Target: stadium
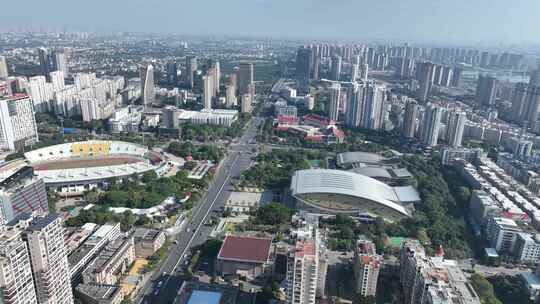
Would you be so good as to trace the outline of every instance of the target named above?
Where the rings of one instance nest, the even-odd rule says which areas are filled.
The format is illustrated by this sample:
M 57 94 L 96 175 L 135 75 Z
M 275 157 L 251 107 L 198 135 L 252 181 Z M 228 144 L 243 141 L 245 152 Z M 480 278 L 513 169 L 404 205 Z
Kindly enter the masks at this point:
M 322 169 L 296 170 L 291 183 L 291 194 L 296 200 L 296 208 L 323 214 L 346 214 L 358 216 L 379 217 L 391 222 L 407 217 L 412 216 L 414 202 L 420 201 L 418 194 L 412 186 L 392 187 L 377 180 L 357 173 L 346 171 Z
M 102 186 L 109 178 L 119 178 L 154 170 L 159 175 L 163 174 L 168 168 L 168 162 L 162 154 L 148 150 L 147 148 L 137 144 L 127 142 L 93 140 L 89 141 L 68 143 L 45 147 L 25 153 L 25 157 L 37 176 L 41 177 L 49 188 L 67 195 L 76 195 L 93 188 Z

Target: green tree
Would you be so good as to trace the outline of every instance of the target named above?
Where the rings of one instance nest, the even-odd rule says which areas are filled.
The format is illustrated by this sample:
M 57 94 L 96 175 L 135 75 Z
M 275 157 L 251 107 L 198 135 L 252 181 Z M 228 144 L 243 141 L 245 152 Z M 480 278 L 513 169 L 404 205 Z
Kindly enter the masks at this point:
M 494 290 L 492 285 L 490 282 L 480 275 L 475 273 L 471 276 L 470 280 L 471 284 L 477 293 L 480 298 L 481 302 L 485 304 L 502 304 L 502 302 L 497 299 L 494 293 Z

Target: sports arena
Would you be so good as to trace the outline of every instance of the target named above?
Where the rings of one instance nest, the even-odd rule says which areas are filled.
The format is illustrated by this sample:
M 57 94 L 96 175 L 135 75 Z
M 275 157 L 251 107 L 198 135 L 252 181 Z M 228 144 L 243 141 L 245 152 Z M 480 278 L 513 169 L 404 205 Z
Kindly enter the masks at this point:
M 168 169 L 168 162 L 162 154 L 148 150 L 146 147 L 133 143 L 117 141 L 109 141 L 93 140 L 89 141 L 60 144 L 38 149 L 25 153 L 25 157 L 34 170 L 35 174 L 42 178 L 48 187 L 62 193 L 74 195 L 96 187 L 102 186 L 104 182 L 111 178 L 119 178 L 154 170 L 159 176 Z

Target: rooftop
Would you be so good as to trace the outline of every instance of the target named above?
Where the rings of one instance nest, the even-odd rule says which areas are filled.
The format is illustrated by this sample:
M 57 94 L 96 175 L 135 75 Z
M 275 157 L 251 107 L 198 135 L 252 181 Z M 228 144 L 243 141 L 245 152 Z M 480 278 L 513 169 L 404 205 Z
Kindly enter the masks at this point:
M 263 263 L 267 262 L 270 254 L 271 239 L 228 235 L 225 239 L 218 255 L 218 259 L 239 261 L 244 262 L 248 262 Z
M 77 292 L 81 293 L 98 300 L 108 300 L 114 298 L 121 290 L 121 286 L 115 285 L 109 285 L 87 284 L 80 284 L 75 288 Z
M 212 291 L 194 290 L 191 295 L 187 303 L 188 304 L 219 304 L 222 295 L 220 292 Z

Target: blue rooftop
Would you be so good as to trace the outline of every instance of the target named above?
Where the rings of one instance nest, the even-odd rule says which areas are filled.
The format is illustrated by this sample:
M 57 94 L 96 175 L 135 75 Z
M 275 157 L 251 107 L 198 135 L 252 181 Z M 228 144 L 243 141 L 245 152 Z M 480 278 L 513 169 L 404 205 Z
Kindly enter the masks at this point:
M 191 295 L 187 303 L 188 304 L 219 304 L 222 294 L 219 292 L 212 291 L 208 291 L 194 290 Z

